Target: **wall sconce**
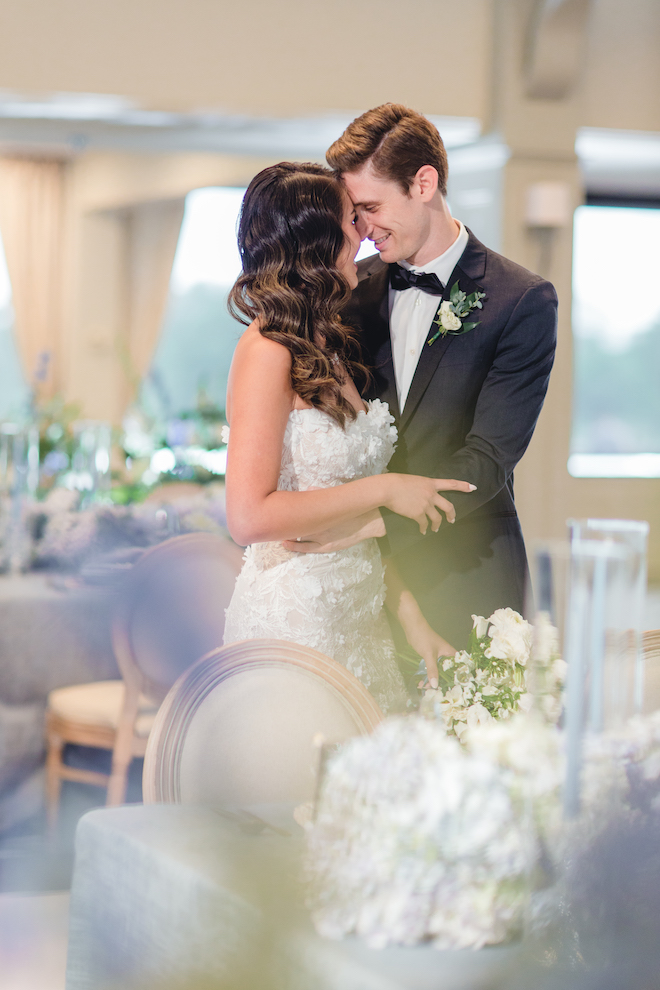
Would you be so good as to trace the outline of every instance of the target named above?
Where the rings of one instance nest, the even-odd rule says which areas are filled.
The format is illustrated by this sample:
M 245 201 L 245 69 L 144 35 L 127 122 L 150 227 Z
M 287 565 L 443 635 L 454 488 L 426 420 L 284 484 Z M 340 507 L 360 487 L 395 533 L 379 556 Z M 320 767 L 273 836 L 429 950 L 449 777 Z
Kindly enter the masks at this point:
M 538 258 L 535 270 L 543 277 L 548 277 L 551 268 L 553 244 L 557 232 L 562 228 L 570 226 L 572 219 L 571 189 L 568 183 L 560 181 L 543 181 L 528 185 L 525 212 L 525 223 L 538 243 Z
M 572 217 L 571 202 L 571 191 L 568 183 L 559 181 L 546 181 L 534 183 L 527 188 L 527 200 L 525 217 L 527 226 L 534 228 L 557 228 L 569 225 Z

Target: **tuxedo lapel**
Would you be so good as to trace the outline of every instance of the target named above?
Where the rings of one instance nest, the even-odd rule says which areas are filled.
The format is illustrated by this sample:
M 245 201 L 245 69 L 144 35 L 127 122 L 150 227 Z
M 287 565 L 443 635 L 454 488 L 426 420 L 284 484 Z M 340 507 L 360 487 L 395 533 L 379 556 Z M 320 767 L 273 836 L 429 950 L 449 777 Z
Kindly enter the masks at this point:
M 414 413 L 436 370 L 447 349 L 452 344 L 453 336 L 439 337 L 430 347 L 425 341 L 413 378 L 401 418 L 401 429 L 405 428 Z
M 401 430 L 405 429 L 416 410 L 442 358 L 451 345 L 455 335 L 448 334 L 437 338 L 431 345 L 424 343 L 408 394 L 401 419 Z M 474 279 L 482 277 L 485 271 L 485 247 L 468 231 L 469 239 L 465 249 L 446 284 L 442 300 L 449 300 L 452 286 L 458 281 L 460 288 L 468 294 L 482 289 Z M 428 340 L 436 330 L 433 321 L 425 338 Z
M 361 324 L 365 335 L 365 345 L 370 357 L 370 361 L 376 384 L 376 392 L 383 401 L 388 403 L 391 412 L 398 422 L 400 416 L 392 353 L 392 349 L 389 324 L 388 267 L 381 263 L 360 282 L 359 292 Z

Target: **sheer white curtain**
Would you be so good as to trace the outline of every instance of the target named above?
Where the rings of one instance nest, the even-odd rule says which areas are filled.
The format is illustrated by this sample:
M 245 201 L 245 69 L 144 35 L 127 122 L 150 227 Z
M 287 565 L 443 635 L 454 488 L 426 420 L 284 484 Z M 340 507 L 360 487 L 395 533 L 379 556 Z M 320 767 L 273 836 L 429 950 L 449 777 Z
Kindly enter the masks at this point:
M 61 161 L 18 158 L 0 158 L 0 225 L 12 291 L 17 346 L 27 382 L 40 398 L 50 398 L 59 386 L 62 318 L 62 272 L 64 205 L 64 165 Z
M 35 390 L 37 400 L 50 399 L 57 391 L 66 391 L 62 354 L 63 343 L 62 317 L 65 210 L 65 162 L 22 158 L 0 158 L 0 225 L 12 291 L 17 346 L 27 382 Z M 137 203 L 120 210 L 124 233 L 119 242 L 122 258 L 118 259 L 124 275 L 116 289 L 122 295 L 121 308 L 124 313 L 115 342 L 125 371 L 126 391 L 123 401 L 128 405 L 137 393 L 141 379 L 147 373 L 158 339 L 167 303 L 171 273 L 184 211 L 184 197 L 170 200 Z
M 128 318 L 125 361 L 129 389 L 128 403 L 135 398 L 141 381 L 148 371 L 158 340 L 167 304 L 171 273 L 183 217 L 185 200 L 179 199 L 136 204 L 127 210 Z

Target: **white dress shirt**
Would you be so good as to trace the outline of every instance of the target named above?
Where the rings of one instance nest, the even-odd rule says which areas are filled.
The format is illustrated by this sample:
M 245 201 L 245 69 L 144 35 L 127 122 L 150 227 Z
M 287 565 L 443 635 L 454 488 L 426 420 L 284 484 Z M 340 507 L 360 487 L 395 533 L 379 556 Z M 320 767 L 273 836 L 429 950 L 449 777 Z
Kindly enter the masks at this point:
M 428 337 L 433 319 L 442 299 L 418 289 L 395 290 L 389 287 L 390 328 L 393 360 L 400 412 L 403 410 L 417 365 L 425 342 Z M 405 261 L 398 262 L 401 266 L 416 273 L 434 273 L 445 286 L 468 243 L 468 233 L 461 221 L 456 221 L 460 227 L 457 238 L 442 255 L 423 266 L 414 266 Z

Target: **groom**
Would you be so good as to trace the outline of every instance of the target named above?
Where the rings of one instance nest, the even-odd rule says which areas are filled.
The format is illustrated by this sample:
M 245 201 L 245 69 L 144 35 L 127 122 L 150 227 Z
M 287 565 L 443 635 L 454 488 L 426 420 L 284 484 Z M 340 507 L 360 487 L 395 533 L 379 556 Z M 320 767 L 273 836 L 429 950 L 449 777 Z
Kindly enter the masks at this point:
M 339 173 L 356 210 L 359 234 L 372 240 L 379 256 L 362 261 L 346 321 L 360 328 L 366 359 L 374 374 L 371 396 L 387 401 L 396 420 L 400 440 L 388 470 L 471 482 L 478 487 L 474 493 L 445 493 L 456 508 L 456 522 L 422 536 L 415 522 L 384 510 L 371 533 L 384 534 L 381 544 L 384 556 L 390 556 L 433 627 L 457 649 L 466 645 L 474 613 L 486 616 L 503 606 L 522 612 L 528 576 L 525 549 L 513 497 L 513 470 L 528 446 L 545 397 L 555 349 L 557 296 L 551 284 L 487 248 L 450 213 L 446 200 L 447 156 L 437 129 L 422 115 L 401 105 L 385 104 L 358 117 L 326 153 L 330 166 Z M 355 532 L 356 540 L 368 534 Z

